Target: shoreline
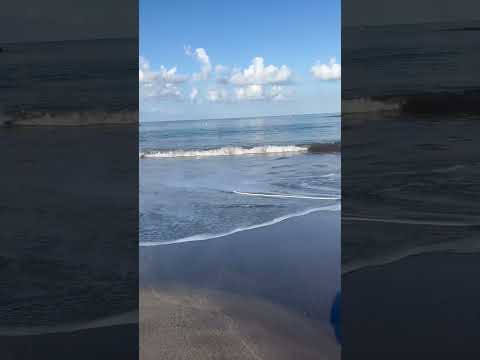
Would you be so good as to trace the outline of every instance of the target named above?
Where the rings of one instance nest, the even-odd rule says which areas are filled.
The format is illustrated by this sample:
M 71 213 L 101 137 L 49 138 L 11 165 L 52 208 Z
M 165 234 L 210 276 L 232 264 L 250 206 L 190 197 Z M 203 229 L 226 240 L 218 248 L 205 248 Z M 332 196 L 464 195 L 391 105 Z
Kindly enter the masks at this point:
M 179 239 L 167 241 L 149 242 L 144 242 L 139 244 L 140 247 L 146 247 L 163 246 L 201 241 L 206 241 L 223 238 L 235 234 L 271 226 L 295 218 L 308 215 L 313 213 L 325 211 L 336 211 L 337 205 L 331 205 L 320 208 L 315 208 L 295 213 L 285 215 L 266 222 L 241 228 L 237 228 L 228 232 L 219 234 L 198 234 Z
M 340 212 L 321 211 L 289 219 L 274 225 L 235 233 L 221 238 L 159 246 L 140 247 L 140 289 L 162 287 L 183 286 L 225 291 L 237 294 L 257 296 L 291 307 L 313 318 L 328 319 L 331 303 L 340 286 Z
M 323 356 L 329 359 L 340 359 L 340 352 L 330 320 L 330 311 L 334 298 L 340 287 L 340 212 L 322 211 L 286 220 L 271 226 L 243 231 L 220 238 L 162 246 L 140 247 L 140 349 L 142 359 L 158 358 L 167 359 L 189 358 L 203 360 L 231 358 L 240 359 L 317 359 Z
M 444 255 L 467 256 L 480 256 L 480 251 L 464 251 L 452 249 L 441 249 L 437 250 L 431 249 L 425 250 L 419 250 L 417 251 L 413 250 L 404 254 L 385 257 L 385 260 L 361 261 L 351 264 L 342 267 L 342 276 L 347 275 L 366 270 L 380 268 L 404 261 L 410 258 L 420 257 L 434 255 Z

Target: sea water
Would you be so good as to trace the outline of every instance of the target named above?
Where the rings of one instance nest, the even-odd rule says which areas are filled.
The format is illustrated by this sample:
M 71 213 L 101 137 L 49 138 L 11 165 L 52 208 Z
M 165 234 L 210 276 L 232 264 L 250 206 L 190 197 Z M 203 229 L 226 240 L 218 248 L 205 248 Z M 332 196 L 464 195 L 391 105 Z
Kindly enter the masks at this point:
M 289 116 L 230 119 L 155 122 L 141 123 L 139 156 L 140 166 L 140 244 L 144 246 L 204 240 L 262 226 L 269 226 L 294 216 L 299 216 L 318 211 L 340 211 L 340 148 L 326 146 L 323 152 L 321 144 L 338 144 L 340 140 L 340 116 L 336 114 L 315 114 Z M 311 152 L 311 144 L 318 144 L 320 151 Z
M 344 76 L 342 80 L 342 161 L 344 165 L 342 175 L 342 269 L 344 273 L 368 266 L 381 265 L 412 255 L 434 252 L 479 252 L 480 219 L 478 215 L 480 162 L 475 134 L 479 134 L 478 110 L 479 80 L 475 69 L 480 57 L 478 43 L 479 21 L 344 28 L 342 32 L 342 71 Z M 405 102 L 420 99 L 429 106 L 409 106 L 406 111 L 400 111 Z M 351 106 L 356 111 L 344 111 Z

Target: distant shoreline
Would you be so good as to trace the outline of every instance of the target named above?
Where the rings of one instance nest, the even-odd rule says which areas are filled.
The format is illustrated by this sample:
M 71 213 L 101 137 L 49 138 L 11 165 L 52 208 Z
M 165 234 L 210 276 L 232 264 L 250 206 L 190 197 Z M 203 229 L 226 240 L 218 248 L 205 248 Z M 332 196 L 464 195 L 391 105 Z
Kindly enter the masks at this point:
M 366 113 L 373 113 L 391 115 L 415 115 L 419 116 L 426 115 L 452 115 L 469 114 L 471 115 L 480 114 L 480 89 L 465 94 L 451 93 L 421 93 L 409 95 L 376 96 L 362 97 L 350 97 L 342 99 L 342 116 L 346 115 Z
M 140 121 L 140 124 L 158 123 L 160 122 L 164 123 L 169 122 L 178 122 L 185 121 L 183 122 L 196 121 L 205 121 L 228 120 L 238 120 L 247 119 L 270 118 L 277 118 L 294 117 L 309 116 L 313 116 L 318 115 L 316 116 L 331 117 L 337 117 L 341 116 L 341 112 L 339 110 L 338 112 L 316 113 L 293 114 L 277 115 L 263 115 L 265 116 L 259 115 L 252 116 L 232 117 L 225 117 L 211 118 L 189 119 L 182 119 L 164 120 L 144 121 Z M 139 112 L 140 118 L 143 112 Z
M 43 112 L 38 111 L 0 114 L 0 127 L 8 128 L 25 127 L 78 127 L 112 125 L 138 125 L 138 112 L 130 110 L 116 111 L 99 111 L 85 111 L 59 112 L 55 113 Z
M 17 45 L 38 44 L 53 44 L 57 43 L 78 42 L 82 42 L 105 41 L 138 41 L 138 37 L 133 37 L 127 36 L 129 37 L 104 37 L 98 38 L 78 39 L 74 39 L 52 40 L 34 40 L 18 41 L 0 42 L 0 46 L 9 45 Z

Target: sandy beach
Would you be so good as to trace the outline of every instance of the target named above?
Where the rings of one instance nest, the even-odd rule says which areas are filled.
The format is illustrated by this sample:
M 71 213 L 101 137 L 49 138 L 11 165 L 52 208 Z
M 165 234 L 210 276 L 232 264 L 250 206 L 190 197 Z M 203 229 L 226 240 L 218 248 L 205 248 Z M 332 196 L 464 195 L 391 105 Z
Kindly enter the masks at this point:
M 215 291 L 184 289 L 172 289 L 156 290 L 143 290 L 140 296 L 141 317 L 140 322 L 140 349 L 141 359 L 277 359 L 338 359 L 339 349 L 328 325 L 319 322 L 309 321 L 302 316 L 286 308 L 261 299 L 235 295 L 223 292 Z
M 141 248 L 140 256 L 141 276 L 140 309 L 140 351 L 142 359 L 307 359 L 340 359 L 340 349 L 329 321 L 329 310 L 340 283 L 339 248 L 339 212 L 319 212 L 286 220 L 273 226 L 246 231 L 217 239 L 172 245 Z

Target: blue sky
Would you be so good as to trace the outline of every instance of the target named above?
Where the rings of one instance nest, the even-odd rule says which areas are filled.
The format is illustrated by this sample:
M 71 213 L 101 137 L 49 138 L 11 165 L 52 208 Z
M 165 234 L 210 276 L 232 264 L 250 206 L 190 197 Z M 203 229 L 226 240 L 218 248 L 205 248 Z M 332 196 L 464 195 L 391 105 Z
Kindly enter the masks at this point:
M 139 72 L 141 121 L 216 118 L 334 112 L 340 112 L 341 43 L 340 36 L 340 0 L 302 0 L 285 2 L 271 1 L 178 1 L 167 4 L 152 0 L 140 0 L 140 68 Z

